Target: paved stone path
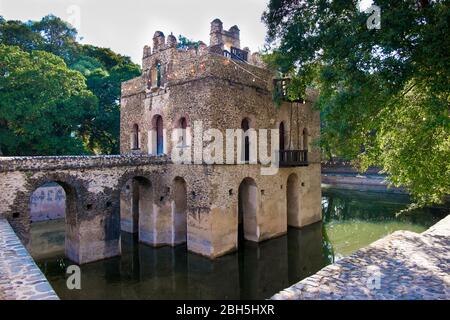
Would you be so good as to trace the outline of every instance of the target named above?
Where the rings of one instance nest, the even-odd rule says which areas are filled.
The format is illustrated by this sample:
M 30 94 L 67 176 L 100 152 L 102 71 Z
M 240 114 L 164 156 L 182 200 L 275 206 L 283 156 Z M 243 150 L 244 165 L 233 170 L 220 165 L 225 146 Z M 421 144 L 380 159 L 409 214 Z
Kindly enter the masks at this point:
M 405 231 L 398 231 L 321 270 L 313 276 L 309 277 L 273 296 L 272 299 L 279 300 L 315 300 L 319 299 L 338 300 L 342 299 L 355 300 L 370 300 L 374 299 L 389 300 L 417 300 L 450 299 L 450 215 L 422 234 Z
M 0 300 L 57 300 L 58 297 L 42 273 L 18 238 L 9 224 L 5 219 L 0 219 Z

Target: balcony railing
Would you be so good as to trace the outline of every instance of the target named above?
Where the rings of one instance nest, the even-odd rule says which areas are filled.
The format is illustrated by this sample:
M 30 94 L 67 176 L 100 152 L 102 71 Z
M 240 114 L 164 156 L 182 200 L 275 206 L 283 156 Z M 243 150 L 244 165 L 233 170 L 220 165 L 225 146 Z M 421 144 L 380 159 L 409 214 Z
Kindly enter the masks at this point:
M 278 154 L 279 156 L 278 161 L 279 159 L 279 167 L 291 167 L 308 166 L 308 150 L 280 150 Z
M 231 47 L 231 52 L 227 50 L 223 50 L 225 51 L 223 52 L 225 57 L 229 58 L 243 62 L 247 63 L 248 59 L 248 52 L 234 47 Z

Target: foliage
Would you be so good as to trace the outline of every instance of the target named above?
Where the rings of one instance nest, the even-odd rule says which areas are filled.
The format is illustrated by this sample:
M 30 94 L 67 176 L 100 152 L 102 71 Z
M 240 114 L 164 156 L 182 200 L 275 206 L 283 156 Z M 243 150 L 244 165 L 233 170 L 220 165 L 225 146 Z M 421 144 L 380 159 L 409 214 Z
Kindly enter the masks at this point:
M 78 138 L 82 140 L 84 147 L 83 152 L 112 154 L 119 152 L 120 110 L 120 92 L 121 82 L 125 81 L 140 75 L 140 67 L 133 63 L 130 58 L 114 53 L 111 49 L 97 47 L 90 45 L 83 45 L 77 42 L 77 30 L 56 16 L 48 15 L 40 21 L 7 21 L 0 17 L 0 44 L 20 47 L 24 51 L 32 54 L 37 50 L 49 52 L 63 59 L 69 68 L 80 72 L 88 90 L 96 96 L 98 102 L 94 109 L 87 113 L 83 113 L 86 117 L 79 119 L 77 134 Z M 16 150 L 6 148 L 0 140 L 0 147 L 6 155 L 24 154 Z M 51 155 L 58 151 L 49 149 L 47 155 Z M 20 103 L 12 101 L 13 106 L 19 107 Z M 73 107 L 84 109 L 82 105 Z M 69 123 L 73 119 L 68 119 Z M 49 135 L 48 139 L 53 139 Z
M 319 89 L 320 95 L 317 105 L 322 112 L 322 145 L 328 154 L 350 159 L 363 171 L 370 165 L 381 166 L 393 184 L 406 187 L 414 196 L 418 205 L 440 202 L 450 193 L 450 126 L 449 118 L 450 46 L 447 33 L 450 19 L 449 1 L 377 0 L 373 3 L 381 8 L 381 29 L 368 30 L 366 23 L 369 15 L 358 10 L 358 1 L 294 0 L 271 0 L 262 18 L 269 29 L 267 42 L 275 47 L 266 59 L 281 72 L 292 74 L 297 81 L 294 87 L 303 95 L 308 85 Z
M 97 104 L 97 99 L 87 88 L 83 77 L 79 72 L 68 69 L 63 60 L 50 53 L 39 51 L 25 52 L 14 46 L 0 45 L 0 140 L 4 154 L 24 155 L 69 154 L 82 154 L 84 150 L 82 141 L 78 135 L 80 124 L 85 119 L 92 116 Z
M 186 36 L 179 35 L 178 39 L 177 48 L 180 49 L 185 49 L 194 48 L 197 50 L 202 42 L 200 41 L 194 41 L 185 37 Z

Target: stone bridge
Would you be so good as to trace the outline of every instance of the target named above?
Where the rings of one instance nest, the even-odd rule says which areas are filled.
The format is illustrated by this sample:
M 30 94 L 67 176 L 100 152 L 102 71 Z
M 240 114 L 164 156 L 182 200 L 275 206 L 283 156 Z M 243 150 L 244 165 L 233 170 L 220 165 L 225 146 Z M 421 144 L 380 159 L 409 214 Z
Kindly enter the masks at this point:
M 320 193 L 320 163 L 311 163 L 309 167 L 281 168 L 278 174 L 269 176 L 260 175 L 260 165 L 213 165 L 199 164 L 177 165 L 165 156 L 131 155 L 111 156 L 25 157 L 0 158 L 0 218 L 6 218 L 25 246 L 31 248 L 31 199 L 35 190 L 48 183 L 58 183 L 65 191 L 66 205 L 65 250 L 67 258 L 79 264 L 121 255 L 120 231 L 137 233 L 140 242 L 153 246 L 174 246 L 187 242 L 187 250 L 211 258 L 220 256 L 238 249 L 238 225 L 243 224 L 244 239 L 259 242 L 286 234 L 288 226 L 301 227 L 321 220 Z
M 188 169 L 182 166 L 175 167 L 164 157 L 136 156 L 114 156 L 72 157 L 32 157 L 0 158 L 0 217 L 6 218 L 25 245 L 29 244 L 31 223 L 30 214 L 30 198 L 35 190 L 46 183 L 55 182 L 62 186 L 66 194 L 66 231 L 65 246 L 66 256 L 73 261 L 80 264 L 115 256 L 121 254 L 120 236 L 122 219 L 122 230 L 131 224 L 132 217 L 121 216 L 121 193 L 128 181 L 133 181 L 142 187 L 146 185 L 150 187 L 150 196 L 153 200 L 153 208 L 146 208 L 141 204 L 141 210 L 147 209 L 155 214 L 141 216 L 139 224 L 147 226 L 139 229 L 141 241 L 154 245 L 172 244 L 173 235 L 170 224 L 164 230 L 164 221 L 156 221 L 156 215 L 161 211 L 170 211 L 165 220 L 170 220 L 173 197 L 170 190 L 171 182 L 179 176 L 183 177 L 183 172 L 175 173 Z

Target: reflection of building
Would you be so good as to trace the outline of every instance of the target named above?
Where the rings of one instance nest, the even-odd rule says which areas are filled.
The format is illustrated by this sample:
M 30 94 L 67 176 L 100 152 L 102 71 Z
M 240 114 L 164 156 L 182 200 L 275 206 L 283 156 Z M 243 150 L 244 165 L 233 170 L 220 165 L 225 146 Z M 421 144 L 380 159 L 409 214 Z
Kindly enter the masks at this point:
M 206 164 L 200 160 L 192 164 L 185 164 L 183 169 L 170 170 L 160 176 L 175 177 L 169 185 L 156 187 L 169 190 L 172 201 L 161 205 L 160 191 L 152 187 L 153 181 L 139 177 L 130 181 L 122 197 L 122 230 L 139 232 L 141 241 L 154 245 L 175 244 L 187 241 L 189 250 L 211 257 L 218 256 L 237 248 L 238 224 L 242 223 L 246 239 L 257 242 L 286 233 L 288 225 L 299 227 L 321 220 L 319 152 L 311 145 L 319 136 L 319 113 L 312 109 L 313 94 L 295 103 L 284 102 L 278 109 L 272 99 L 272 92 L 279 87 L 284 91 L 288 79 L 276 79 L 273 72 L 265 68 L 258 53 L 251 54 L 248 48 L 241 49 L 240 30 L 236 25 L 226 31 L 218 18 L 211 23 L 210 46 L 201 42 L 197 48 L 178 48 L 176 38 L 171 34 L 167 38 L 158 30 L 153 36 L 153 48 L 144 47 L 142 75 L 123 84 L 121 106 L 121 154 L 169 155 L 182 154 L 192 161 L 197 159 L 195 145 L 206 146 L 214 141 L 200 135 L 208 129 L 216 129 L 226 138 L 227 129 L 242 129 L 245 133 L 240 145 L 238 135 L 234 136 L 238 142 L 232 151 L 239 165 Z M 278 129 L 280 169 L 275 175 L 265 176 L 260 174 L 261 164 L 250 164 L 260 150 L 251 136 L 262 139 L 259 129 Z M 201 122 L 203 131 L 197 131 L 196 124 Z

